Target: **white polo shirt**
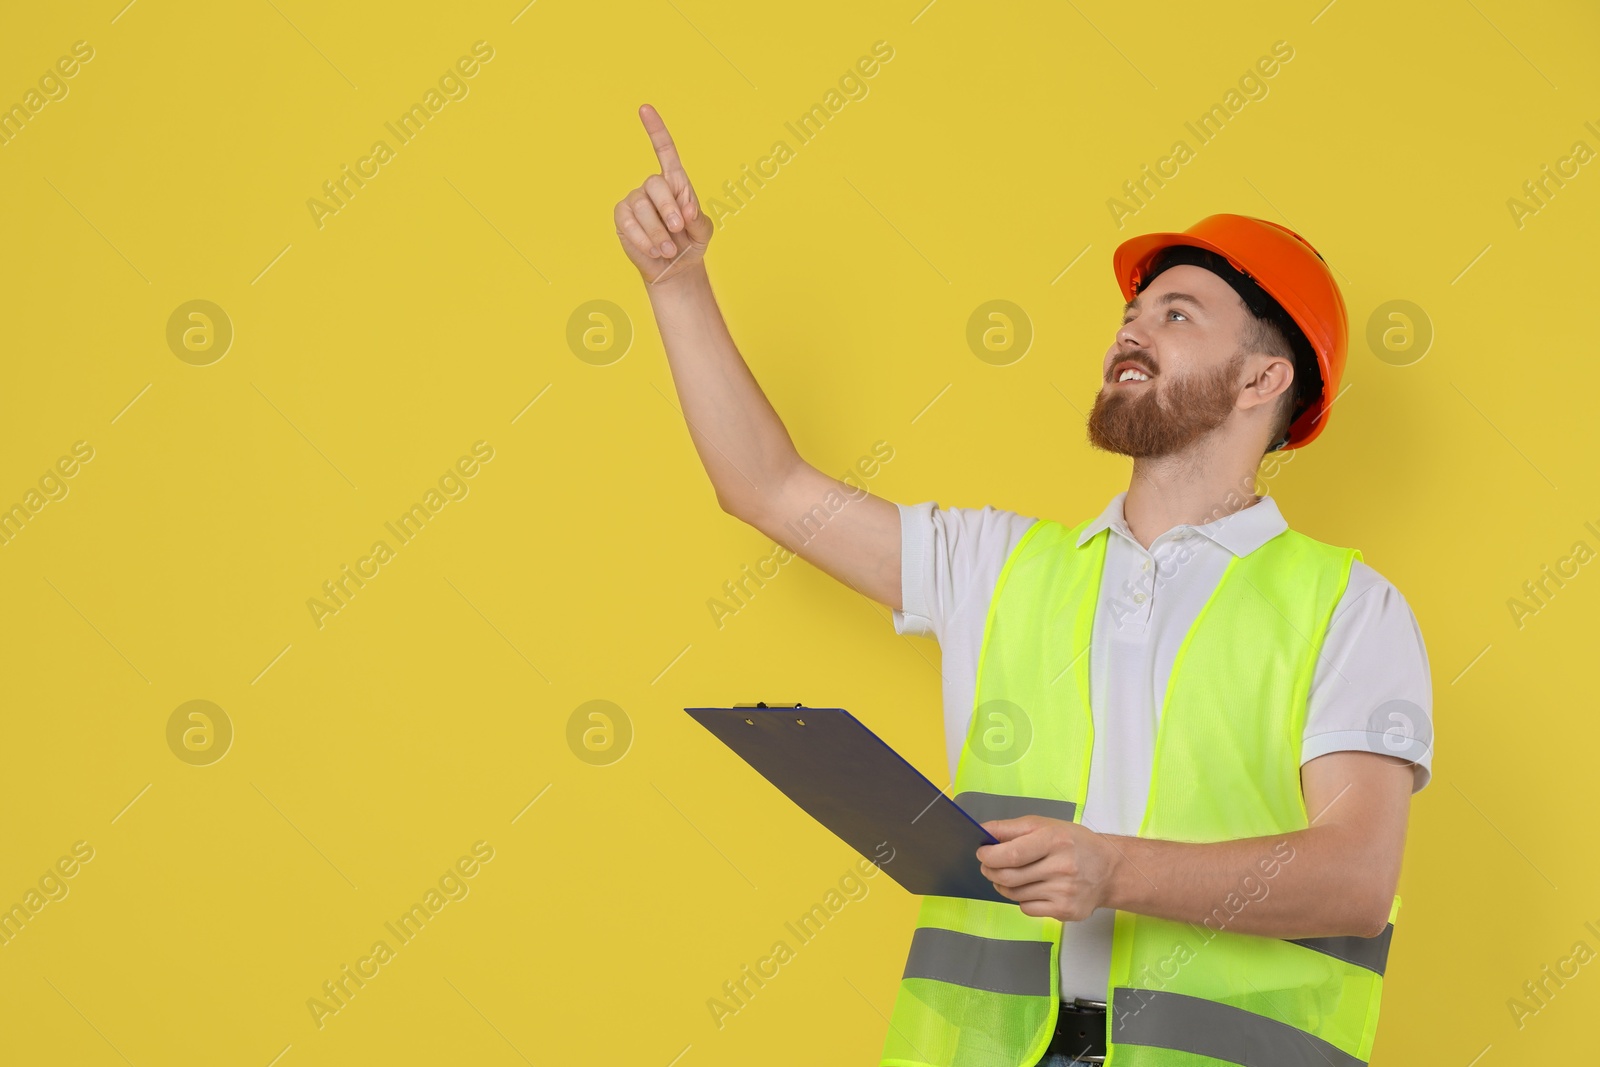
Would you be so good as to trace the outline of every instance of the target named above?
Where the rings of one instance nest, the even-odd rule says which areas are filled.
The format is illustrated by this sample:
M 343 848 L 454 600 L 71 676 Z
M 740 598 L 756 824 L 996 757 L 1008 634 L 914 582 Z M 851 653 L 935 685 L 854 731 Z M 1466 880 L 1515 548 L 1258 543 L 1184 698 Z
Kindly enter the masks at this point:
M 1148 551 L 1135 540 L 1123 517 L 1124 491 L 1083 532 L 1079 542 L 1110 527 L 1089 663 L 1094 738 L 1087 798 L 1079 821 L 1097 832 L 1135 837 L 1144 817 L 1159 711 L 1177 650 L 1233 555 L 1246 555 L 1288 527 L 1271 496 L 1203 526 L 1180 525 L 1156 537 Z M 1431 681 L 1426 651 L 1415 617 L 1397 589 L 1362 561 L 1353 561 L 1347 587 L 1331 618 L 1311 686 L 1300 762 L 1340 750 L 1373 751 L 1414 761 L 1414 793 L 1430 780 L 1433 743 Z M 996 508 L 942 508 L 930 501 L 899 507 L 901 517 L 903 609 L 892 612 L 895 631 L 934 637 L 941 647 L 945 731 L 950 777 L 954 777 L 974 706 L 976 669 L 993 589 L 1007 556 L 1036 519 Z M 1084 921 L 1065 923 L 1060 957 L 1061 997 L 1106 998 L 1114 910 L 1101 908 Z

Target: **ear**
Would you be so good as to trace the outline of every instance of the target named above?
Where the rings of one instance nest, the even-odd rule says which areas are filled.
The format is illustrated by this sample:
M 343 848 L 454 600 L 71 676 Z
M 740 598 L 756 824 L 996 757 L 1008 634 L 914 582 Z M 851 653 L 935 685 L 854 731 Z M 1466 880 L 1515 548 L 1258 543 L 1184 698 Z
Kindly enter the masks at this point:
M 1238 407 L 1248 410 L 1262 405 L 1275 406 L 1282 395 L 1293 390 L 1294 369 L 1292 360 L 1286 357 L 1259 355 L 1254 358 L 1252 375 L 1245 383 L 1238 401 Z

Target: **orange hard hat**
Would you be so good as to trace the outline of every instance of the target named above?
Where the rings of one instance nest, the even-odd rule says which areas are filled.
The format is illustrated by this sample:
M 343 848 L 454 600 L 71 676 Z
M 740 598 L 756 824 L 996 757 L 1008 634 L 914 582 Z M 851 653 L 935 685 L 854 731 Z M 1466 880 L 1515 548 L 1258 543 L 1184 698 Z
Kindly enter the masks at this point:
M 1172 246 L 1191 245 L 1220 255 L 1251 283 L 1272 298 L 1300 329 L 1315 355 L 1322 382 L 1322 393 L 1292 422 L 1284 449 L 1296 448 L 1313 440 L 1327 423 L 1327 411 L 1337 394 L 1347 355 L 1348 323 L 1345 302 L 1329 267 L 1313 246 L 1297 233 L 1276 223 L 1248 216 L 1222 213 L 1208 216 L 1185 231 L 1144 234 L 1121 243 L 1113 253 L 1113 269 L 1126 301 L 1134 298 L 1159 252 Z

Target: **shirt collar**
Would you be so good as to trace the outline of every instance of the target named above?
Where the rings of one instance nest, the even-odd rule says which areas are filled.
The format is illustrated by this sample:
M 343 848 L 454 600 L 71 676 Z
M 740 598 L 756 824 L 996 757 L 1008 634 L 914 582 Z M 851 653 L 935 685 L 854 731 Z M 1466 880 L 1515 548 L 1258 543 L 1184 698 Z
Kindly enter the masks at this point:
M 1248 554 L 1288 528 L 1287 524 L 1271 495 L 1264 495 L 1256 503 L 1203 525 L 1182 524 L 1160 535 L 1152 545 L 1164 539 L 1175 540 L 1194 532 L 1204 536 L 1239 556 Z M 1127 493 L 1123 491 L 1114 496 L 1101 514 L 1084 528 L 1076 542 L 1080 546 L 1104 529 L 1112 529 L 1133 543 L 1138 544 L 1125 522 L 1124 503 Z

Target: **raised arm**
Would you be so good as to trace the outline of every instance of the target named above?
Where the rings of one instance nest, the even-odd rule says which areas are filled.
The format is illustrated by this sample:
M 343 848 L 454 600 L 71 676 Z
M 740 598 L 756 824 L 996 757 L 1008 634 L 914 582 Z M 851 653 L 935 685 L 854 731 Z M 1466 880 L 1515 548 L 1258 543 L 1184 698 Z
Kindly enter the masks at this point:
M 815 566 L 866 595 L 897 610 L 902 607 L 899 511 L 894 503 L 848 485 L 805 462 L 735 346 L 713 295 L 703 258 L 715 227 L 702 211 L 673 140 L 655 109 L 646 103 L 639 112 L 661 168 L 623 198 L 614 209 L 617 233 L 627 257 L 640 271 L 660 331 L 681 408 L 693 442 L 723 510 L 753 526 Z

